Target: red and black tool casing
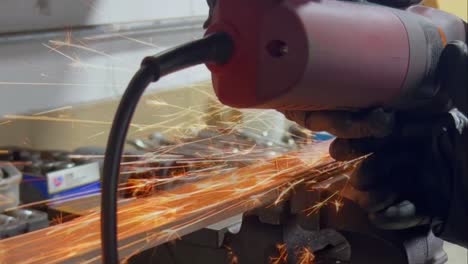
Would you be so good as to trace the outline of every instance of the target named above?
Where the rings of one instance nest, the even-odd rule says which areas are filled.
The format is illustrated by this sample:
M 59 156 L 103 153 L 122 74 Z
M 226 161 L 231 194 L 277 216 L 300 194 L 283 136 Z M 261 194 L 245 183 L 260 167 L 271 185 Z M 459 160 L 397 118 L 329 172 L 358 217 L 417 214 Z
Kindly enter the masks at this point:
M 213 14 L 212 23 L 206 34 L 223 31 L 229 33 L 234 40 L 235 52 L 230 61 L 223 66 L 209 65 L 216 94 L 224 104 L 241 108 L 270 108 L 282 110 L 316 110 L 359 109 L 377 106 L 409 107 L 418 100 L 423 101 L 431 97 L 437 89 L 435 82 L 435 70 L 444 45 L 449 41 L 467 39 L 462 19 L 442 11 L 422 6 L 414 6 L 406 10 L 395 9 L 373 4 L 365 4 L 333 0 L 219 0 Z

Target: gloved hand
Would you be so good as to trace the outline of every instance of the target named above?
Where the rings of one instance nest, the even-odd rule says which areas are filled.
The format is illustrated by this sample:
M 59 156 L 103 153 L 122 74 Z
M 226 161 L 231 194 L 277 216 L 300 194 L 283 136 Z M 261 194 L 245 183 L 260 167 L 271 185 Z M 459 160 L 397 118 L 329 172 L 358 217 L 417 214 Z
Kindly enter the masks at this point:
M 393 112 L 380 109 L 356 113 L 348 112 L 303 112 L 299 111 L 285 112 L 287 117 L 301 125 L 315 131 L 328 131 L 337 136 L 330 149 L 331 155 L 338 160 L 349 160 L 364 155 L 371 154 L 368 158 L 360 164 L 351 179 L 351 183 L 359 192 L 355 198 L 360 205 L 369 212 L 370 219 L 378 226 L 385 229 L 404 229 L 420 225 L 431 224 L 434 228 L 435 233 L 452 242 L 468 246 L 468 173 L 466 169 L 468 152 L 467 137 L 468 120 L 462 112 L 466 113 L 468 104 L 467 88 L 468 84 L 467 76 L 468 50 L 465 43 L 457 42 L 448 45 L 444 51 L 439 66 L 441 85 L 440 102 L 447 102 L 438 106 L 448 106 L 445 111 L 433 108 L 411 112 Z

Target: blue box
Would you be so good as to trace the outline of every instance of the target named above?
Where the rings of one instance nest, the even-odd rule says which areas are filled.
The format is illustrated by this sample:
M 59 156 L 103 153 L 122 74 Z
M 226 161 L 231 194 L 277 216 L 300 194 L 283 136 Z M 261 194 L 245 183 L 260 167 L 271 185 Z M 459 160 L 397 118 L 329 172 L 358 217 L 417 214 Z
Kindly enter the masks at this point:
M 88 196 L 100 192 L 100 170 L 98 162 L 78 166 L 68 169 L 61 170 L 48 173 L 45 175 L 32 175 L 24 174 L 20 189 L 20 195 L 22 203 L 31 203 L 50 199 L 64 201 L 70 199 L 75 199 L 78 197 Z

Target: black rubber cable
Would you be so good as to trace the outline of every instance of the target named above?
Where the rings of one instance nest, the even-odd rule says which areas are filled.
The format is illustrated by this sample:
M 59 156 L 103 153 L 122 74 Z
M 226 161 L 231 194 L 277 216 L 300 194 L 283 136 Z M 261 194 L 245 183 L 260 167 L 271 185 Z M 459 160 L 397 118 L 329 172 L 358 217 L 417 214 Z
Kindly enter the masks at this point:
M 206 63 L 225 64 L 231 57 L 234 50 L 234 45 L 232 40 L 228 34 L 224 33 L 215 33 L 204 38 L 178 47 L 158 55 L 145 58 L 142 63 L 141 67 L 130 82 L 122 98 L 114 118 L 107 145 L 104 163 L 103 172 L 101 206 L 101 232 L 102 254 L 102 262 L 106 264 L 115 264 L 119 262 L 118 250 L 117 227 L 117 200 L 121 158 L 129 126 L 136 108 L 141 97 L 149 84 L 157 81 L 162 77 L 171 73 L 196 65 Z

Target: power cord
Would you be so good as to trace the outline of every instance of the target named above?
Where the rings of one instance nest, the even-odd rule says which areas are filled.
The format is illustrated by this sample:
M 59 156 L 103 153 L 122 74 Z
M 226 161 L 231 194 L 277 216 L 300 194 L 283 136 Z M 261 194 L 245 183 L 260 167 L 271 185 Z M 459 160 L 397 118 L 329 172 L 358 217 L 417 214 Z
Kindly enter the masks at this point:
M 171 73 L 193 66 L 205 63 L 224 64 L 228 62 L 232 55 L 234 50 L 234 43 L 230 36 L 226 33 L 215 33 L 204 38 L 183 45 L 155 56 L 146 57 L 142 62 L 141 67 L 131 80 L 122 98 L 114 118 L 107 145 L 104 163 L 103 172 L 101 206 L 101 232 L 102 254 L 102 262 L 106 264 L 119 264 L 117 230 L 117 205 L 118 187 L 120 172 L 120 166 L 123 149 L 129 126 L 138 103 L 149 84 L 156 82 L 162 77 Z

